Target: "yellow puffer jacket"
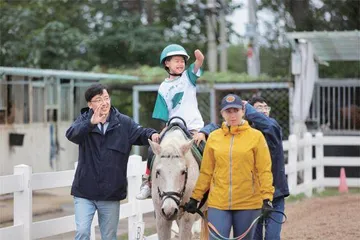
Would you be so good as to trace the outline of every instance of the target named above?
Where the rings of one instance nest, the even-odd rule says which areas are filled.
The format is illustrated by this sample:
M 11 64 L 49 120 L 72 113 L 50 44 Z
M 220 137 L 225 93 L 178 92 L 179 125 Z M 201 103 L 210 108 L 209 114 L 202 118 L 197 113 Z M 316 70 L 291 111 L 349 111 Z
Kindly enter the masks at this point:
M 262 207 L 262 200 L 267 199 L 272 200 L 274 191 L 272 174 L 271 169 L 271 160 L 268 147 L 264 137 L 261 132 L 250 127 L 247 121 L 243 125 L 229 128 L 224 122 L 221 128 L 214 131 L 210 134 L 205 147 L 203 158 L 201 165 L 200 174 L 191 198 L 193 198 L 200 201 L 206 191 L 210 189 L 208 200 L 208 206 L 222 210 L 231 210 L 258 209 Z

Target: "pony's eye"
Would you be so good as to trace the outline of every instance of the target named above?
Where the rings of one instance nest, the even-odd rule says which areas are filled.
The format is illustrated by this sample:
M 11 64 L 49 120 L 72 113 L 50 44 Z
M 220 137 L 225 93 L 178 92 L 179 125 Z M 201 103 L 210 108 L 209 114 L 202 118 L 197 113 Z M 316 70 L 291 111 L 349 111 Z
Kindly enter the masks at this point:
M 157 170 L 156 173 L 156 177 L 157 179 L 160 174 L 160 170 Z

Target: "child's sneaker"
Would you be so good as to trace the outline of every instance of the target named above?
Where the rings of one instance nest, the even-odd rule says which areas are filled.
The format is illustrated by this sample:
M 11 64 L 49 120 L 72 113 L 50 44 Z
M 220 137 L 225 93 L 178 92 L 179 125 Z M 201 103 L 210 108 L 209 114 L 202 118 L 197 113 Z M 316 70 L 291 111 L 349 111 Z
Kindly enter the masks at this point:
M 140 188 L 140 192 L 141 193 L 137 194 L 136 199 L 140 200 L 144 200 L 150 197 L 151 197 L 151 190 L 150 183 L 147 179 L 146 181 L 144 181 Z

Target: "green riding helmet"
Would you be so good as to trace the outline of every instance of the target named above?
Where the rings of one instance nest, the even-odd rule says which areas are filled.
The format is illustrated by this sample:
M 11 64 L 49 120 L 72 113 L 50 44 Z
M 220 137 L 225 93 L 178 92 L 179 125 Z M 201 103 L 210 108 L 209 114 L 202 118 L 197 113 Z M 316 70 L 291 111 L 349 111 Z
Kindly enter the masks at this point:
M 185 49 L 180 45 L 176 44 L 171 44 L 169 45 L 163 49 L 163 50 L 160 57 L 160 63 L 162 66 L 164 62 L 167 57 L 174 56 L 184 56 L 186 61 L 191 57 L 187 54 L 187 53 Z

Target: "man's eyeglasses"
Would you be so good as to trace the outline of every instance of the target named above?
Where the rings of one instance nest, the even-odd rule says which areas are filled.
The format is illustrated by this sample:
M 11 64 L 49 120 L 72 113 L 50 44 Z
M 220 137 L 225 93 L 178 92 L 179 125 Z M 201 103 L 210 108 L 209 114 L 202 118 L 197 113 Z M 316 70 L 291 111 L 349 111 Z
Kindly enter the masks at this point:
M 97 104 L 104 102 L 109 102 L 110 101 L 110 97 L 106 97 L 104 98 L 99 98 L 91 101 L 91 102 L 95 103 L 99 103 Z
M 259 106 L 255 108 L 256 110 L 261 111 L 270 111 L 271 109 L 271 107 L 267 106 Z

